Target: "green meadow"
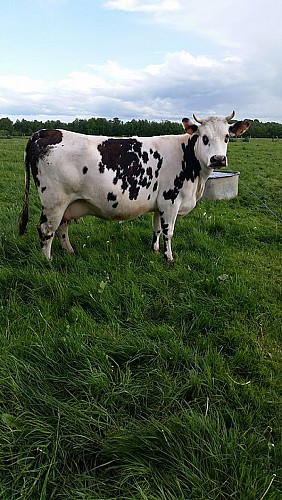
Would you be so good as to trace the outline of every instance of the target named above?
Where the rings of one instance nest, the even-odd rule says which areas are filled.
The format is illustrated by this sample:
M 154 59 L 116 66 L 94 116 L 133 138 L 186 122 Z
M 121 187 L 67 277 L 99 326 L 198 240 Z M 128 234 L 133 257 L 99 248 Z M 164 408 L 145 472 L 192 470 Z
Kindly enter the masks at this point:
M 281 296 L 282 140 L 261 139 L 237 140 L 229 144 L 229 169 L 240 171 L 239 196 L 229 201 L 201 201 L 191 214 L 177 221 L 172 245 L 175 261 L 173 265 L 151 252 L 151 215 L 145 215 L 135 220 L 117 223 L 87 217 L 70 226 L 70 238 L 76 254 L 68 256 L 54 240 L 52 263 L 46 262 L 41 254 L 36 227 L 40 216 L 40 203 L 33 185 L 30 197 L 30 216 L 26 236 L 18 237 L 18 223 L 24 189 L 23 153 L 26 139 L 0 139 L 0 353 L 0 499 L 7 500 L 278 500 L 282 497 L 281 389 L 282 347 L 281 341 L 282 319 Z

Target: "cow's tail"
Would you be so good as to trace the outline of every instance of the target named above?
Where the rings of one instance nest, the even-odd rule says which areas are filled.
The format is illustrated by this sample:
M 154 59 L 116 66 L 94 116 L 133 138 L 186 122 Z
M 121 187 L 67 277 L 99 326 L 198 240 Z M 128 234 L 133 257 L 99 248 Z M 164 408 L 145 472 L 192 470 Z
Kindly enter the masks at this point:
M 29 200 L 30 180 L 30 147 L 31 141 L 29 140 L 25 150 L 24 163 L 25 161 L 25 189 L 23 201 L 23 205 L 22 212 L 19 219 L 19 234 L 22 235 L 25 233 L 28 220 L 28 204 Z

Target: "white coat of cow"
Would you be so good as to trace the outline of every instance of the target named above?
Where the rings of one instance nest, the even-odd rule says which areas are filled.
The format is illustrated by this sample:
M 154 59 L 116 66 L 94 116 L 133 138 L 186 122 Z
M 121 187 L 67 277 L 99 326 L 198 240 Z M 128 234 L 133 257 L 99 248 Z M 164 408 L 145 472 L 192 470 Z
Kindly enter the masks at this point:
M 27 144 L 25 152 L 25 192 L 19 230 L 20 234 L 24 234 L 28 219 L 28 204 L 30 180 L 30 168 L 42 205 L 42 210 L 38 228 L 42 251 L 46 258 L 50 260 L 52 242 L 56 232 L 63 248 L 68 252 L 74 253 L 68 235 L 68 225 L 72 218 L 76 220 L 85 215 L 93 215 L 106 220 L 122 220 L 134 218 L 146 212 L 153 212 L 153 237 L 152 248 L 154 252 L 159 252 L 159 238 L 162 233 L 164 241 L 164 255 L 167 260 L 172 261 L 171 241 L 177 216 L 189 213 L 195 206 L 197 201 L 202 196 L 206 180 L 214 169 L 227 166 L 227 146 L 230 134 L 240 135 L 250 126 L 246 120 L 230 124 L 235 112 L 225 118 L 213 116 L 203 120 L 193 115 L 198 125 L 185 117 L 182 121 L 186 134 L 149 137 L 115 138 L 85 135 L 63 130 L 41 130 L 33 134 Z

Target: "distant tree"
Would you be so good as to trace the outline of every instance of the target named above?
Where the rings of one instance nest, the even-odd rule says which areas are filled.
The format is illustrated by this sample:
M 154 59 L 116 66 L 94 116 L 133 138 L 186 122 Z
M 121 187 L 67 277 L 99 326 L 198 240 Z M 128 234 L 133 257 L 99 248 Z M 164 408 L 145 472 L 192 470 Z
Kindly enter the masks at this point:
M 92 118 L 88 120 L 88 130 L 90 134 L 97 135 L 107 135 L 108 126 L 108 122 L 107 121 L 105 118 Z
M 184 132 L 181 123 L 165 120 L 160 122 L 154 121 L 149 121 L 146 119 L 139 120 L 133 119 L 130 121 L 124 122 L 117 117 L 110 120 L 98 117 L 99 118 L 81 119 L 77 118 L 72 122 L 68 123 L 64 123 L 59 120 L 47 120 L 45 123 L 41 121 L 16 120 L 15 124 L 8 117 L 4 118 L 0 118 L 0 136 L 19 135 L 29 136 L 34 132 L 43 128 L 51 129 L 56 128 L 66 129 L 72 131 L 86 134 L 115 136 L 119 137 L 123 136 L 128 137 L 133 135 L 142 136 L 147 136 L 173 134 L 179 134 Z M 259 138 L 282 138 L 282 123 L 270 122 L 263 123 L 256 119 L 251 121 L 251 125 L 245 135 L 246 138 L 250 137 Z
M 75 132 L 87 134 L 89 133 L 88 128 L 88 121 L 85 119 L 80 119 L 76 118 L 73 123 L 68 125 L 71 125 L 69 129 Z
M 122 134 L 123 122 L 117 117 L 116 117 L 112 119 L 114 120 L 109 120 L 108 125 L 108 134 L 111 135 L 116 136 L 120 136 L 124 134 Z
M 248 136 L 260 138 L 267 138 L 278 137 L 282 138 L 282 124 L 274 122 L 265 122 L 263 123 L 256 119 L 251 122 L 251 125 L 246 134 Z
M 47 120 L 44 124 L 44 128 L 49 129 L 62 129 L 66 128 L 66 124 L 63 123 L 59 120 Z
M 129 136 L 138 135 L 138 121 L 134 119 L 130 121 L 124 123 L 123 130 L 123 135 L 129 137 Z
M 31 125 L 27 121 L 23 119 L 24 120 L 17 120 L 14 125 L 14 130 L 16 135 L 29 136 L 32 134 L 32 130 Z
M 4 118 L 1 118 L 0 121 L 0 131 L 2 131 L 2 136 L 5 135 L 5 136 L 12 135 L 14 134 L 14 130 L 13 123 L 8 117 Z

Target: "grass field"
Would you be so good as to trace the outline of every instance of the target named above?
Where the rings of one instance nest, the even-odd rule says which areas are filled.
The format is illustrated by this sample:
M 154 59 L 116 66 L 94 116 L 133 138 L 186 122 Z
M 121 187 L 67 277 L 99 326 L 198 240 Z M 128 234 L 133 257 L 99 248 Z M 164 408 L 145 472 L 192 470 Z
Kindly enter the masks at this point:
M 230 142 L 229 147 L 229 169 L 240 171 L 239 196 L 232 201 L 200 202 L 191 214 L 177 221 L 173 245 L 175 265 L 166 264 L 162 256 L 150 254 L 151 220 L 150 215 L 122 223 L 107 223 L 90 217 L 70 226 L 70 236 L 77 255 L 66 255 L 54 241 L 52 264 L 46 262 L 40 252 L 36 227 L 40 213 L 39 201 L 33 187 L 30 202 L 30 218 L 27 235 L 20 238 L 17 233 L 24 188 L 23 139 L 0 139 L 0 199 L 1 221 L 0 262 L 0 350 L 0 498 L 4 500 L 124 500 L 128 499 L 169 500 L 278 500 L 282 497 L 281 394 L 281 223 L 267 208 L 282 216 L 282 141 L 258 140 Z M 264 205 L 253 195 L 250 189 L 258 195 Z

